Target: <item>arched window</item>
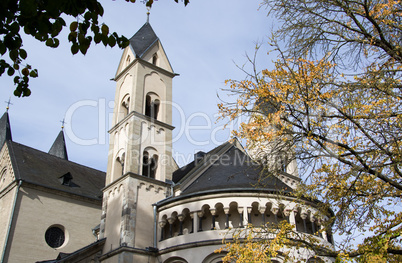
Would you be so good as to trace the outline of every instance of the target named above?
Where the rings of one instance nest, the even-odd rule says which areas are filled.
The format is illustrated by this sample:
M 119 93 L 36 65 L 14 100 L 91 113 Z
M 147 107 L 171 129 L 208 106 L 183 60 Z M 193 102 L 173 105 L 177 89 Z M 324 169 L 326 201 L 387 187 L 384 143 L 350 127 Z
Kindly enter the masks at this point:
M 4 183 L 5 182 L 7 169 L 5 167 L 0 173 L 0 185 L 1 187 Z
M 117 120 L 118 122 L 122 120 L 129 114 L 130 110 L 130 96 L 129 94 L 125 94 L 123 98 L 122 98 L 118 107 L 118 115 Z
M 145 111 L 145 115 L 150 117 L 154 119 L 157 119 L 159 111 L 160 105 L 160 101 L 157 96 L 156 94 L 152 94 L 150 93 L 146 95 Z
M 157 170 L 158 156 L 156 153 L 153 154 L 148 151 L 144 151 L 143 154 L 142 174 L 143 176 L 155 179 L 156 171 Z
M 128 54 L 126 61 L 126 65 L 124 66 L 128 66 L 130 64 L 131 60 L 130 54 L 129 56 Z
M 153 65 L 157 65 L 158 61 L 158 57 L 156 53 L 155 53 L 152 58 L 152 63 Z
M 313 257 L 309 259 L 308 258 L 307 263 L 324 263 L 324 262 L 321 258 L 317 257 Z
M 123 153 L 120 152 L 117 157 L 115 163 L 115 173 L 114 171 L 115 176 L 120 176 L 124 175 L 124 167 L 125 159 L 125 155 L 124 151 Z

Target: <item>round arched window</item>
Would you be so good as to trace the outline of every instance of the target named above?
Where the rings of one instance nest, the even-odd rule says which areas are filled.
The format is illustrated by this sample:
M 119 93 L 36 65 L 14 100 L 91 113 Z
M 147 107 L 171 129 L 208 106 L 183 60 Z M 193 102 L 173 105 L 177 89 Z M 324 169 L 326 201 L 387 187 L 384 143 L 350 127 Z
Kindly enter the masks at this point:
M 45 234 L 45 238 L 46 242 L 50 247 L 54 248 L 58 248 L 60 247 L 64 244 L 65 240 L 65 232 L 63 227 L 59 226 L 53 226 L 49 228 L 48 228 Z

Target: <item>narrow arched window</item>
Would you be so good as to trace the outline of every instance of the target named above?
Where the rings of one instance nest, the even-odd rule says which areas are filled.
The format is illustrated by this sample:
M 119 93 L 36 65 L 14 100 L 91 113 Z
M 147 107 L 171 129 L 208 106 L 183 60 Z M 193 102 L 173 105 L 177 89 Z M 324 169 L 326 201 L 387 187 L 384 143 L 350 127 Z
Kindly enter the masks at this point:
M 126 61 L 126 66 L 128 66 L 130 64 L 131 60 L 130 54 L 129 56 L 128 54 Z
M 145 115 L 151 117 L 151 113 L 152 103 L 150 95 L 147 95 L 146 98 L 145 114 Z
M 151 108 L 151 117 L 155 119 L 157 119 L 159 111 L 160 103 L 160 101 L 159 100 L 155 100 L 154 102 L 153 100 L 153 104 Z
M 153 65 L 157 65 L 158 61 L 158 57 L 156 53 L 155 53 L 152 58 L 152 63 Z
M 143 176 L 155 179 L 156 173 L 157 168 L 158 158 L 157 154 L 154 154 L 151 156 L 148 151 L 144 151 L 143 155 L 142 174 Z
M 155 94 L 148 94 L 146 95 L 145 104 L 145 115 L 150 117 L 154 119 L 158 119 L 158 115 L 160 107 L 160 100 L 159 100 L 157 95 Z

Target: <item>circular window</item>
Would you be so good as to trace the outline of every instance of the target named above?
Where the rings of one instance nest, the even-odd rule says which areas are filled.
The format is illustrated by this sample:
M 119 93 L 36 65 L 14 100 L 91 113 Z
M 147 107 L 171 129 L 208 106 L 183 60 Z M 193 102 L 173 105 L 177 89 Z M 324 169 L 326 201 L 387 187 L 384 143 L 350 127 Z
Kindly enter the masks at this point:
M 45 238 L 46 242 L 49 246 L 53 248 L 57 248 L 61 247 L 64 243 L 65 241 L 65 237 L 64 228 L 62 227 L 57 226 L 53 226 L 49 228 L 48 228 L 45 234 Z

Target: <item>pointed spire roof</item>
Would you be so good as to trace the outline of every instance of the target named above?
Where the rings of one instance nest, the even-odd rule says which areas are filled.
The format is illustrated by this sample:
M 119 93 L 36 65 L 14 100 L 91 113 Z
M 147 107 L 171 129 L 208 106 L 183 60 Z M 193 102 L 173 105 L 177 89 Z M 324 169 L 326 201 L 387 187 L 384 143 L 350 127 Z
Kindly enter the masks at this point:
M 65 140 L 64 134 L 63 130 L 61 130 L 53 144 L 50 149 L 48 153 L 50 154 L 66 160 L 68 160 L 68 158 Z
M 154 45 L 159 39 L 152 28 L 149 22 L 146 22 L 134 35 L 134 36 L 130 38 L 130 45 L 132 48 L 137 58 L 143 58 L 143 57 L 148 49 Z
M 8 112 L 5 112 L 1 118 L 0 121 L 0 149 L 4 144 L 7 140 L 8 140 L 12 141 L 12 137 L 10 125 Z

